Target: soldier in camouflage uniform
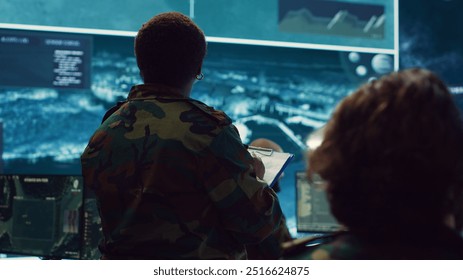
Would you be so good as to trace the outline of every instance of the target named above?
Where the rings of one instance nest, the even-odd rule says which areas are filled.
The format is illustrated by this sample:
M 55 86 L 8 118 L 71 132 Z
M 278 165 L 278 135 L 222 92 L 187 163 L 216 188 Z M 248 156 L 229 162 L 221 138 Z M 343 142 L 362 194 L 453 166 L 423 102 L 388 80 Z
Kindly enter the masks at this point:
M 463 259 L 463 240 L 461 236 L 463 221 L 463 127 L 460 114 L 443 82 L 431 72 L 421 69 L 410 69 L 386 75 L 379 80 L 366 84 L 341 102 L 326 127 L 323 143 L 310 155 L 308 175 L 317 174 L 326 180 L 327 192 L 332 212 L 339 222 L 347 227 L 348 232 L 337 235 L 333 242 L 321 246 L 304 256 L 313 259 Z
M 132 88 L 126 101 L 119 104 L 107 113 L 102 124 L 93 135 L 82 156 L 82 168 L 86 186 L 94 190 L 98 201 L 104 236 L 100 248 L 104 259 L 241 259 L 246 258 L 245 244 L 259 242 L 268 236 L 279 226 L 282 213 L 275 193 L 257 178 L 258 166 L 240 140 L 237 130 L 225 114 L 188 97 L 195 77 L 200 74 L 206 46 L 204 34 L 189 18 L 178 13 L 165 13 L 154 17 L 140 29 L 135 42 L 135 50 L 140 71 L 145 83 Z

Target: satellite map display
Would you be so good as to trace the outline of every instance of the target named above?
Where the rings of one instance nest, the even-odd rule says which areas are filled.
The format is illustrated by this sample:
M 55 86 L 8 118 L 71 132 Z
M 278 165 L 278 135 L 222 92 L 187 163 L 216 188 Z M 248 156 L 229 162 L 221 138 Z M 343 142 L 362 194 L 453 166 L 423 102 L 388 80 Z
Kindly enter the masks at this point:
M 263 137 L 274 139 L 287 151 L 299 155 L 305 148 L 305 138 L 310 131 L 323 125 L 328 119 L 334 106 L 361 83 L 393 70 L 393 56 L 382 54 L 282 48 L 276 47 L 209 43 L 207 56 L 203 68 L 204 80 L 197 82 L 192 91 L 192 97 L 226 112 L 235 122 L 245 143 L 249 143 L 253 139 Z M 87 89 L 81 82 L 79 89 L 74 83 L 68 85 L 54 84 L 54 74 L 59 66 L 47 65 L 56 59 L 56 53 L 69 49 L 64 47 L 45 53 L 41 62 L 31 61 L 15 68 L 15 74 L 26 78 L 25 69 L 33 67 L 44 76 L 50 76 L 48 87 L 23 86 L 20 78 L 16 86 L 0 86 L 0 122 L 3 133 L 3 169 L 4 173 L 27 174 L 80 174 L 80 155 L 93 132 L 99 124 L 105 111 L 116 102 L 125 99 L 131 86 L 141 82 L 133 52 L 133 37 L 89 35 L 80 39 L 92 42 L 92 54 L 84 49 L 81 56 L 82 64 L 72 73 L 81 77 L 89 76 L 91 83 Z M 49 38 L 50 32 L 32 32 L 33 36 Z M 17 38 L 29 37 L 28 31 L 17 30 Z M 62 40 L 66 41 L 70 34 L 61 34 Z M 20 57 L 22 49 L 18 49 L 16 56 Z M 0 41 L 0 50 L 6 47 Z M 84 59 L 91 56 L 88 62 Z

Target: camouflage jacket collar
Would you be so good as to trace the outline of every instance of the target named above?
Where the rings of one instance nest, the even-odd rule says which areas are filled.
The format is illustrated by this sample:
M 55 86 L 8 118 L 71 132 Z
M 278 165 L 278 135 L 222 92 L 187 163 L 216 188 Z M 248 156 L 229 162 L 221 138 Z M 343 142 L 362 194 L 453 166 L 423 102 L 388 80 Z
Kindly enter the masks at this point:
M 182 96 L 180 92 L 174 88 L 158 84 L 140 84 L 132 87 L 129 93 L 128 97 L 126 101 L 120 102 L 106 113 L 103 119 L 103 122 L 112 114 L 120 108 L 125 102 L 133 100 L 140 100 L 155 99 L 165 101 L 179 101 L 186 102 L 192 105 L 217 121 L 221 125 L 227 125 L 231 124 L 231 120 L 223 111 L 216 110 L 212 107 L 208 106 L 202 102 L 188 97 Z
M 141 85 L 136 85 L 132 87 L 130 91 L 127 100 L 143 99 L 147 99 L 152 98 L 161 97 L 169 99 L 189 99 L 186 97 L 182 96 L 179 90 L 174 88 L 159 84 L 139 84 Z

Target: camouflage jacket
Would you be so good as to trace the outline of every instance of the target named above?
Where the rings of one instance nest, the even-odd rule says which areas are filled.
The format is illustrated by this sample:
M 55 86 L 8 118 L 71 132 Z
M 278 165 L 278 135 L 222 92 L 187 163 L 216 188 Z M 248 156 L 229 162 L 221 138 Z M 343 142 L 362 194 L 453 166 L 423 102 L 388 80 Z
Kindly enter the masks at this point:
M 195 100 L 183 97 L 173 89 L 157 85 L 139 85 L 132 88 L 126 101 L 107 117 L 91 138 L 81 158 L 85 186 L 95 191 L 101 217 L 104 239 L 100 247 L 104 258 L 133 259 L 241 259 L 247 257 L 244 244 L 260 242 L 274 231 L 279 225 L 282 213 L 275 193 L 262 182 L 257 180 L 252 165 L 252 158 L 241 141 L 236 129 L 224 113 Z
M 282 243 L 289 241 L 293 239 L 286 224 L 286 219 L 283 214 L 279 228 L 270 236 L 261 242 L 257 244 L 251 244 L 246 246 L 247 254 L 249 259 L 255 260 L 278 259 L 282 257 L 283 253 Z

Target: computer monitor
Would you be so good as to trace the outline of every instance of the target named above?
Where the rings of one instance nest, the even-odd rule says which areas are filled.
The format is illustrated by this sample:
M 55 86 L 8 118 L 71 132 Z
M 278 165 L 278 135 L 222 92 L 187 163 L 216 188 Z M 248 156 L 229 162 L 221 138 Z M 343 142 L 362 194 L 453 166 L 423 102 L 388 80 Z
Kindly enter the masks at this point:
M 336 220 L 332 215 L 330 211 L 330 207 L 327 199 L 326 194 L 321 182 L 309 182 L 305 171 L 298 171 L 296 174 L 296 192 L 297 196 L 296 209 L 296 216 L 297 230 L 301 232 L 315 232 L 313 233 L 322 232 L 332 232 L 340 230 L 340 226 Z
M 4 253 L 62 259 L 80 259 L 81 238 L 82 226 L 81 228 L 83 199 L 83 181 L 81 176 L 43 175 L 0 175 L 0 252 Z
M 7 174 L 59 174 L 64 175 L 81 174 L 80 156 L 92 134 L 98 126 L 105 111 L 117 101 L 125 98 L 131 85 L 139 83 L 140 79 L 133 54 L 133 38 L 121 36 L 110 36 L 71 32 L 59 32 L 50 27 L 41 29 L 23 27 L 22 29 L 0 28 L 0 113 L 2 157 L 1 172 Z

